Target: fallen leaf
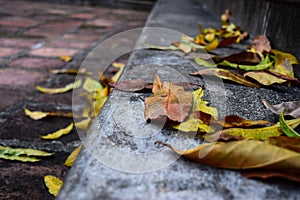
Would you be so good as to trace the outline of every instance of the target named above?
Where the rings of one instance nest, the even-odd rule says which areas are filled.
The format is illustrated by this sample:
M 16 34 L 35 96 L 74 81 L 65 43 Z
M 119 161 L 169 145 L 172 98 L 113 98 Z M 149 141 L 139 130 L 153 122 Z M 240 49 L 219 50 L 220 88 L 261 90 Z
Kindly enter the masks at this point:
M 79 117 L 70 112 L 65 113 L 61 112 L 49 112 L 35 111 L 31 111 L 26 108 L 24 108 L 24 111 L 26 115 L 35 120 L 38 120 L 44 118 L 48 116 L 67 117 L 77 117 L 75 118 Z
M 49 193 L 56 197 L 58 194 L 63 184 L 63 181 L 56 177 L 52 175 L 48 175 L 44 176 L 44 182 L 45 184 L 48 189 Z
M 220 41 L 218 45 L 218 47 L 225 47 L 235 43 L 237 43 L 238 38 L 240 37 L 238 36 L 232 36 L 227 38 L 226 38 Z
M 146 45 L 149 49 L 162 50 L 179 50 L 179 48 L 173 45 L 167 46 L 159 46 L 146 44 Z
M 79 69 L 81 70 L 75 69 L 55 69 L 53 70 L 49 70 L 49 73 L 56 74 L 75 74 L 88 75 L 92 75 L 92 73 L 87 71 L 86 69 Z
M 64 55 L 60 56 L 60 59 L 66 62 L 68 62 L 72 61 L 72 57 Z
M 280 104 L 275 105 L 271 105 L 268 101 L 262 98 L 261 99 L 262 103 L 264 104 L 266 108 L 267 108 L 274 113 L 279 115 L 282 111 L 284 108 L 285 110 L 285 115 L 289 115 L 294 117 L 295 118 L 300 118 L 300 101 L 296 101 L 284 102 Z
M 277 84 L 281 84 L 286 82 L 286 80 L 282 79 L 268 73 L 262 71 L 258 71 L 254 72 L 251 71 L 244 74 L 244 77 L 249 77 L 255 80 L 259 83 L 263 85 L 268 86 L 277 83 Z
M 247 80 L 242 76 L 233 72 L 232 72 L 228 70 L 216 68 L 208 68 L 210 69 L 206 69 L 196 72 L 189 74 L 195 76 L 209 75 L 213 75 L 223 79 L 229 80 L 246 86 L 253 87 L 259 87 L 259 85 L 251 82 Z
M 83 85 L 83 89 L 88 92 L 90 93 L 94 92 L 97 88 L 100 88 L 101 90 L 102 86 L 98 81 L 96 81 L 89 77 L 87 77 Z
M 79 146 L 69 155 L 64 164 L 64 165 L 69 167 L 73 166 L 74 161 L 75 161 L 77 156 L 81 150 L 82 149 L 82 145 Z
M 260 35 L 256 37 L 253 42 L 253 48 L 255 51 L 260 53 L 267 52 L 267 53 L 271 51 L 271 47 L 269 39 L 266 36 Z
M 214 63 L 197 57 L 195 59 L 194 57 L 194 61 L 200 66 L 209 67 L 217 67 L 217 64 Z
M 219 42 L 217 38 L 215 38 L 212 42 L 206 45 L 204 49 L 207 51 L 211 51 L 217 48 L 219 44 Z
M 215 139 L 222 138 L 222 134 L 226 134 L 226 137 L 228 137 L 227 135 L 238 137 L 242 137 L 246 139 L 265 140 L 270 137 L 279 136 L 283 133 L 280 126 L 280 122 L 276 124 L 271 126 L 260 128 L 252 128 L 248 129 L 244 128 L 231 128 L 220 131 L 206 138 L 209 141 L 215 141 Z M 295 128 L 300 124 L 300 117 L 299 119 L 295 119 L 286 121 L 286 122 L 290 127 Z
M 294 137 L 279 136 L 277 137 L 271 137 L 266 139 L 266 142 L 270 144 L 285 148 L 300 153 L 300 138 Z
M 83 129 L 84 130 L 88 130 L 88 128 L 90 124 L 91 118 L 88 117 L 88 118 L 81 121 L 75 123 L 76 128 Z
M 69 134 L 72 130 L 74 125 L 72 122 L 71 124 L 67 126 L 67 127 L 54 132 L 46 135 L 44 136 L 39 136 L 43 139 L 55 139 L 59 138 L 63 135 Z
M 0 145 L 0 158 L 8 160 L 12 160 L 26 162 L 36 162 L 41 160 L 35 157 L 36 156 L 40 157 L 43 156 L 49 156 L 53 155 L 53 153 L 49 153 L 44 151 L 32 149 L 20 148 L 14 148 Z
M 79 88 L 80 87 L 82 83 L 81 79 L 77 80 L 76 82 L 72 83 L 69 84 L 64 87 L 60 88 L 45 88 L 40 86 L 36 86 L 36 89 L 41 92 L 44 93 L 53 94 L 64 93 L 69 91 L 73 89 Z
M 279 116 L 280 127 L 281 129 L 287 136 L 292 137 L 296 137 L 300 138 L 300 134 L 299 134 L 295 131 L 292 129 L 296 127 L 291 127 L 284 118 L 284 114 L 285 110 L 284 108 L 283 110 Z
M 248 178 L 257 178 L 266 179 L 275 177 L 287 179 L 293 181 L 300 182 L 300 174 L 298 170 L 286 170 L 282 171 L 270 170 L 245 170 L 247 171 L 242 171 L 242 175 Z
M 182 122 L 181 123 L 176 125 L 172 125 L 172 128 L 185 132 L 198 132 L 199 129 L 199 132 L 211 133 L 215 131 L 213 128 L 208 125 L 203 123 L 199 118 L 193 118 L 191 115 L 186 121 Z
M 145 101 L 145 116 L 146 120 L 151 119 L 155 119 L 159 118 L 163 116 L 167 116 L 170 120 L 174 121 L 183 122 L 188 115 L 193 105 L 193 96 L 191 93 L 184 91 L 183 87 L 176 86 L 171 83 L 164 82 L 162 88 L 157 90 L 151 97 L 147 97 Z
M 243 127 L 259 126 L 263 125 L 267 125 L 272 124 L 271 122 L 263 120 L 247 120 L 238 116 L 234 115 L 228 115 L 222 120 L 217 121 L 217 123 L 221 125 L 225 128 Z
M 119 70 L 112 78 L 111 76 L 110 82 L 117 82 L 121 75 L 125 66 L 125 65 L 124 63 L 120 63 L 114 62 L 113 61 L 112 66 L 120 69 Z
M 259 56 L 256 53 L 244 51 L 245 52 L 236 53 L 238 54 L 233 54 L 229 56 L 223 58 L 223 60 L 225 60 L 232 63 L 241 64 L 257 64 L 261 62 L 261 60 Z
M 129 92 L 139 91 L 144 89 L 146 87 L 147 83 L 142 79 L 136 79 L 132 80 L 126 80 L 113 83 L 108 84 L 116 89 Z M 152 89 L 152 84 L 151 87 Z
M 224 143 L 223 142 L 209 143 L 202 144 L 197 147 L 193 149 L 187 150 L 179 150 L 168 144 L 160 142 L 157 142 L 158 144 L 162 144 L 170 148 L 178 154 L 183 156 L 191 160 L 204 164 L 210 165 L 216 167 L 230 169 L 253 169 L 258 168 L 262 169 L 279 170 L 299 170 L 300 166 L 300 154 L 289 150 L 265 143 L 261 141 L 253 140 L 244 140 L 240 141 L 235 141 Z
M 171 44 L 175 46 L 179 48 L 178 49 L 182 51 L 186 54 L 190 53 L 192 50 L 192 46 L 185 43 L 179 42 L 174 42 Z
M 222 24 L 228 24 L 230 17 L 230 10 L 228 9 L 226 9 L 224 13 L 224 14 L 221 15 L 221 18 Z

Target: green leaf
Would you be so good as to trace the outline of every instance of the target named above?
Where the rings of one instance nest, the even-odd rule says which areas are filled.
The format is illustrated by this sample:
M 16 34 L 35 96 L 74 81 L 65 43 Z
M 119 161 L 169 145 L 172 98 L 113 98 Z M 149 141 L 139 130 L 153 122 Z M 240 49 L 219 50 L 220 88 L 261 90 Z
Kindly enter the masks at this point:
M 199 58 L 195 57 L 197 58 L 194 58 L 194 60 L 199 66 L 210 67 L 217 67 L 217 64 L 213 63 L 214 62 L 207 61 L 203 59 Z
M 0 158 L 9 160 L 13 160 L 25 162 L 36 162 L 41 160 L 33 156 L 49 156 L 53 155 L 53 153 L 49 153 L 44 151 L 32 149 L 20 148 L 14 148 L 2 146 L 0 144 Z
M 49 193 L 56 197 L 58 194 L 63 184 L 63 181 L 56 177 L 52 175 L 47 175 L 45 176 L 44 177 L 44 182 L 48 189 Z
M 292 137 L 296 137 L 300 138 L 300 134 L 298 134 L 295 130 L 294 132 L 293 128 L 297 128 L 295 127 L 297 126 L 291 127 L 288 123 L 284 118 L 285 109 L 283 109 L 283 110 L 279 116 L 280 126 L 282 130 L 287 136 Z M 297 119 L 300 120 L 300 118 Z
M 43 93 L 54 94 L 64 93 L 69 91 L 73 89 L 79 88 L 80 87 L 82 83 L 81 79 L 77 80 L 76 82 L 72 83 L 69 84 L 64 87 L 60 88 L 45 88 L 40 86 L 36 86 L 36 89 L 41 92 Z
M 72 122 L 71 124 L 67 126 L 67 127 L 54 132 L 44 136 L 39 136 L 43 139 L 55 139 L 59 138 L 63 135 L 69 134 L 72 130 L 74 125 Z

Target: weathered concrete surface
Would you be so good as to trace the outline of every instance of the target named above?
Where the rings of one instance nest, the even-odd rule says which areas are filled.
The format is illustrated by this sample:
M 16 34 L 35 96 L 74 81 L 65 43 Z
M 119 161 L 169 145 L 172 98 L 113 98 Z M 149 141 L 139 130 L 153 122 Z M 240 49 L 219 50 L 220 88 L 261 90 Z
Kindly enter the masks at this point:
M 257 180 L 250 180 L 241 176 L 238 172 L 210 167 L 189 161 L 183 158 L 179 158 L 168 149 L 154 145 L 154 141 L 161 140 L 172 144 L 183 149 L 195 146 L 201 142 L 190 135 L 183 134 L 175 131 L 162 123 L 147 123 L 143 116 L 144 106 L 144 99 L 151 94 L 145 93 L 130 93 L 118 91 L 114 91 L 93 125 L 84 142 L 86 148 L 80 153 L 66 180 L 58 199 L 187 199 L 297 199 L 299 187 L 294 183 L 288 181 L 276 180 L 263 181 Z M 299 99 L 299 88 L 275 87 L 271 89 L 262 88 L 258 89 L 220 82 L 216 79 L 212 81 L 206 78 L 202 79 L 188 76 L 189 72 L 197 70 L 195 66 L 187 59 L 180 55 L 170 52 L 144 50 L 133 53 L 126 67 L 121 79 L 129 79 L 142 78 L 152 82 L 154 74 L 158 73 L 163 80 L 176 82 L 187 81 L 205 85 L 208 91 L 205 98 L 218 108 L 221 116 L 228 114 L 235 114 L 250 119 L 263 119 L 277 121 L 277 116 L 265 109 L 258 99 L 258 94 L 274 103 L 291 100 Z M 170 28 L 192 35 L 197 33 L 196 22 L 202 22 L 205 26 L 218 24 L 217 19 L 189 0 L 161 0 L 157 4 L 148 21 L 148 25 Z M 246 45 L 238 47 L 219 50 L 219 53 L 227 54 L 240 51 Z M 146 43 L 151 40 L 151 35 L 147 35 L 147 30 L 139 42 Z

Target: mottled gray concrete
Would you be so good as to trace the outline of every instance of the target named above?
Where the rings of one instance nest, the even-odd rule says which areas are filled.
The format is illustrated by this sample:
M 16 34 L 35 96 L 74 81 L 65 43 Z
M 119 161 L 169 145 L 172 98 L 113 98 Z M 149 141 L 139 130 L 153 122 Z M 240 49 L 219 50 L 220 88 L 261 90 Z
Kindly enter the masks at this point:
M 276 180 L 267 181 L 251 180 L 241 176 L 239 172 L 215 168 L 192 162 L 177 156 L 167 148 L 155 145 L 154 142 L 158 140 L 165 141 L 183 149 L 190 148 L 198 145 L 201 141 L 194 138 L 193 134 L 185 134 L 177 132 L 160 122 L 147 123 L 143 116 L 145 98 L 151 94 L 147 93 L 131 93 L 114 90 L 110 97 L 92 126 L 87 136 L 82 139 L 86 147 L 79 155 L 66 180 L 58 199 L 149 199 L 297 199 L 299 195 L 297 184 L 288 181 Z M 182 55 L 176 53 L 148 50 L 140 50 L 133 53 L 126 67 L 121 79 L 131 79 L 142 78 L 151 82 L 155 73 L 159 74 L 164 81 L 180 82 L 185 81 L 205 85 L 207 91 L 204 98 L 219 110 L 221 117 L 230 114 L 235 114 L 248 119 L 262 119 L 276 121 L 277 116 L 266 110 L 256 95 L 259 95 L 274 103 L 299 99 L 299 88 L 276 87 L 256 89 L 223 82 L 217 79 L 190 77 L 188 73 L 201 69 Z M 189 0 L 160 0 L 156 5 L 148 21 L 147 25 L 170 28 L 184 33 L 197 34 L 197 21 L 202 22 L 206 25 L 216 25 L 218 19 L 211 14 L 206 12 Z M 148 43 L 153 36 L 146 30 L 141 37 L 138 47 L 143 43 Z M 223 49 L 221 53 L 239 52 L 243 46 L 242 47 Z M 168 41 L 167 39 L 157 42 L 161 44 Z M 173 37 L 178 37 L 175 32 Z

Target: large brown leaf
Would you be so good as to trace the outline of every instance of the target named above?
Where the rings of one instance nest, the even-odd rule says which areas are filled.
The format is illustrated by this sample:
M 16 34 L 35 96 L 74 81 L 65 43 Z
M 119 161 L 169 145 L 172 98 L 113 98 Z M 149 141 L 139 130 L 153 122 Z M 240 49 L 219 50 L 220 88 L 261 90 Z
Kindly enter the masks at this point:
M 261 100 L 266 107 L 271 111 L 279 115 L 282 111 L 284 108 L 285 110 L 285 115 L 289 115 L 294 117 L 295 118 L 300 118 L 300 101 L 283 102 L 283 103 L 275 105 L 271 105 L 268 101 L 262 98 Z
M 173 85 L 173 84 L 168 82 L 164 82 L 161 88 L 155 89 L 155 93 L 150 97 L 146 98 L 145 103 L 145 110 L 144 114 L 146 119 L 157 119 L 163 116 L 167 116 L 170 120 L 179 122 L 183 122 L 190 112 L 193 106 L 193 97 L 192 93 L 186 92 L 183 87 Z
M 253 42 L 254 43 L 253 45 L 253 49 L 257 52 L 261 53 L 265 52 L 269 52 L 271 51 L 271 47 L 269 39 L 265 36 L 264 35 L 260 35 L 256 37 Z
M 160 142 L 156 143 L 162 144 L 170 148 L 178 154 L 197 162 L 221 168 L 234 169 L 252 169 L 259 168 L 273 170 L 300 170 L 300 154 L 296 152 L 272 145 L 260 141 L 252 140 L 243 140 L 241 141 L 234 141 L 225 143 L 221 142 L 201 144 L 196 148 L 184 151 L 183 150 L 179 150 L 171 146 L 171 145 Z

